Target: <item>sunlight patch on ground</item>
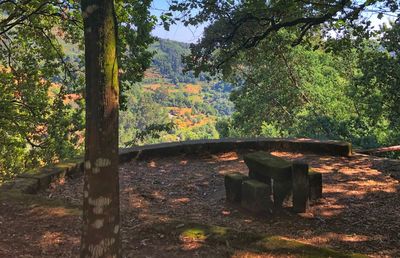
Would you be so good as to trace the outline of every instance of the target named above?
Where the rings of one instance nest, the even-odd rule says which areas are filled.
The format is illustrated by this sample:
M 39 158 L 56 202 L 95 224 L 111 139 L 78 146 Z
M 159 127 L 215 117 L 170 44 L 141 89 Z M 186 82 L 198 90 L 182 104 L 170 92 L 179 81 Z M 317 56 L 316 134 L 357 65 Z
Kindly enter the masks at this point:
M 170 202 L 174 204 L 178 204 L 189 203 L 190 201 L 190 199 L 185 197 L 181 198 L 172 199 Z
M 40 246 L 43 250 L 44 251 L 50 247 L 61 244 L 63 242 L 62 237 L 62 233 L 58 232 L 46 231 L 41 238 L 40 242 Z

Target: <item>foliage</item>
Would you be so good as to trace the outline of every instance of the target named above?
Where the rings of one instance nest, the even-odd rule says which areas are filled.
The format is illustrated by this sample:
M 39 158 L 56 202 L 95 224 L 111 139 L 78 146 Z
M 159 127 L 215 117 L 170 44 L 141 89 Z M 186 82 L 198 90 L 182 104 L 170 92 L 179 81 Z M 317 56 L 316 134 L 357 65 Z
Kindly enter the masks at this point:
M 82 150 L 83 128 L 83 115 L 84 103 L 81 99 L 84 82 L 84 71 L 82 63 L 83 27 L 79 1 L 35 1 L 4 1 L 0 3 L 0 97 L 0 142 L 0 176 L 4 178 L 23 172 L 33 167 L 40 166 L 79 154 Z M 126 90 L 131 83 L 141 80 L 143 72 L 150 64 L 152 54 L 146 46 L 154 41 L 150 33 L 155 23 L 155 18 L 148 13 L 151 1 L 123 0 L 116 2 L 116 6 L 119 25 L 119 38 L 118 47 L 120 55 L 121 90 Z M 126 98 L 122 97 L 122 106 Z
M 263 137 L 279 138 L 286 137 L 289 135 L 288 132 L 278 127 L 280 126 L 275 123 L 271 123 L 263 122 L 261 126 L 261 131 L 260 135 L 265 136 Z
M 169 124 L 167 113 L 161 106 L 154 102 L 150 94 L 143 92 L 139 84 L 135 84 L 126 92 L 127 98 L 127 109 L 120 114 L 120 146 L 127 147 L 134 145 L 141 144 L 148 141 L 152 133 L 161 131 L 168 128 L 158 128 L 161 130 L 154 130 L 148 131 L 148 129 L 154 128 L 155 125 L 163 125 Z
M 126 146 L 158 142 L 216 137 L 245 136 L 261 135 L 275 137 L 294 136 L 350 140 L 358 146 L 372 147 L 397 143 L 400 137 L 399 108 L 399 35 L 400 31 L 398 22 L 377 32 L 370 31 L 371 24 L 366 16 L 360 15 L 364 10 L 379 13 L 380 19 L 385 12 L 398 17 L 398 1 L 388 0 L 360 1 L 208 1 L 193 0 L 173 1 L 170 10 L 161 17 L 167 26 L 175 21 L 171 16 L 180 11 L 179 18 L 187 25 L 196 25 L 207 21 L 204 37 L 194 45 L 159 39 L 155 42 L 150 33 L 157 19 L 148 12 L 151 1 L 119 0 L 116 4 L 119 40 L 118 44 L 120 69 L 122 113 L 120 119 L 120 146 Z M 84 103 L 82 99 L 84 80 L 82 52 L 82 20 L 79 1 L 33 1 L 22 2 L 2 1 L 0 8 L 0 175 L 8 177 L 30 168 L 73 156 L 82 151 Z M 151 64 L 153 76 L 143 77 L 143 73 Z M 224 75 L 224 81 L 210 75 Z M 183 62 L 181 56 L 190 54 Z
M 151 46 L 151 50 L 156 51 L 152 61 L 154 67 L 156 67 L 160 74 L 170 80 L 174 85 L 180 82 L 189 83 L 194 83 L 196 79 L 194 77 L 192 73 L 186 74 L 182 72 L 183 68 L 183 64 L 181 58 L 181 56 L 189 54 L 189 45 L 185 43 L 182 43 L 170 40 L 163 39 L 159 39 Z
M 370 147 L 385 144 L 395 144 L 398 140 L 398 92 L 398 51 L 399 47 L 398 24 L 400 14 L 398 1 L 287 1 L 217 1 L 177 0 L 172 3 L 170 10 L 163 18 L 166 25 L 182 20 L 186 25 L 196 25 L 207 22 L 207 26 L 199 43 L 191 45 L 191 54 L 185 57 L 186 69 L 214 74 L 222 73 L 225 79 L 232 83 L 234 90 L 231 95 L 236 110 L 231 119 L 222 119 L 216 124 L 222 136 L 251 135 L 292 136 L 349 140 L 359 146 Z M 380 31 L 373 31 L 371 22 L 365 13 L 376 13 L 379 20 L 385 15 L 397 18 L 397 23 Z M 181 12 L 178 17 L 174 18 L 174 12 Z
M 39 6 L 40 1 L 31 1 L 18 11 L 10 4 L 3 3 L 0 5 L 2 13 L 0 58 L 0 78 L 1 82 L 0 91 L 0 129 L 1 133 L 0 166 L 0 174 L 3 179 L 9 177 L 26 169 L 75 155 L 80 137 L 79 132 L 82 128 L 82 113 L 81 101 L 77 99 L 68 103 L 68 97 L 75 97 L 70 94 L 72 89 L 78 86 L 81 82 L 81 75 L 75 71 L 76 64 L 66 61 L 62 52 L 61 41 L 68 42 L 73 42 L 75 37 L 79 37 L 79 33 L 72 32 L 68 26 L 64 26 L 59 18 L 55 16 L 33 15 L 25 17 L 32 9 L 44 14 L 58 11 L 58 6 Z M 12 22 L 19 26 L 11 27 Z M 16 18 L 12 15 L 22 15 Z
M 350 141 L 357 146 L 366 147 L 395 144 L 399 141 L 399 112 L 398 105 L 399 97 L 398 93 L 399 67 L 398 58 L 385 42 L 394 42 L 389 40 L 395 36 L 398 24 L 394 24 L 391 29 L 385 28 L 382 32 L 382 44 L 372 39 L 363 41 L 363 44 L 355 48 L 336 50 L 336 52 L 326 52 L 323 48 L 313 49 L 305 44 L 291 47 L 290 43 L 296 35 L 287 30 L 282 30 L 260 44 L 257 48 L 253 48 L 231 62 L 232 71 L 228 78 L 236 88 L 232 93 L 231 97 L 236 109 L 231 121 L 218 124 L 219 133 L 226 136 L 238 135 L 261 135 L 271 137 L 306 137 L 324 139 L 338 139 Z
M 150 34 L 156 23 L 156 17 L 151 15 L 149 8 L 151 4 L 151 0 L 120 0 L 116 2 L 116 9 L 118 25 L 118 34 L 119 66 L 121 71 L 120 78 L 120 101 L 121 109 L 123 110 L 127 108 L 126 101 L 126 97 L 125 93 L 133 83 L 141 81 L 145 70 L 150 66 L 153 54 L 154 53 L 147 47 L 154 42 L 154 38 Z
M 120 124 L 120 146 L 128 146 L 155 143 L 166 141 L 173 141 L 219 137 L 215 125 L 217 118 L 230 115 L 233 110 L 233 104 L 229 100 L 229 95 L 232 89 L 231 85 L 218 80 L 210 81 L 204 81 L 205 77 L 201 78 L 195 78 L 192 73 L 183 73 L 182 55 L 189 52 L 189 45 L 171 40 L 158 39 L 149 49 L 155 52 L 151 68 L 142 82 L 131 86 L 132 89 L 125 92 L 127 99 L 127 110 L 121 113 Z
M 282 29 L 288 28 L 296 32 L 292 44 L 297 44 L 312 34 L 313 28 L 322 26 L 326 27 L 324 36 L 329 37 L 332 28 L 346 30 L 352 27 L 354 34 L 368 36 L 364 31 L 369 31 L 371 23 L 366 16 L 360 15 L 363 11 L 379 13 L 379 17 L 386 13 L 398 15 L 399 5 L 398 1 L 390 0 L 346 1 L 341 0 L 319 1 L 292 1 L 288 0 L 280 1 L 255 1 L 191 0 L 174 0 L 168 11 L 164 13 L 163 19 L 166 25 L 179 21 L 187 25 L 195 26 L 203 23 L 207 23 L 202 39 L 196 44 L 191 44 L 191 54 L 185 60 L 189 70 L 193 70 L 197 73 L 207 71 L 214 74 L 220 72 L 225 73 L 229 72 L 231 60 L 243 52 L 257 47 L 263 41 Z M 174 12 L 180 12 L 174 20 Z
M 398 53 L 398 48 L 399 44 L 397 40 L 400 34 L 400 23 L 393 23 L 391 28 L 383 28 L 381 42 L 366 42 L 363 51 L 359 51 L 359 74 L 355 77 L 348 94 L 356 101 L 356 110 L 360 120 L 361 126 L 370 132 L 370 134 L 375 136 L 373 147 L 380 145 L 385 145 L 396 144 L 400 139 L 400 109 L 398 104 L 400 100 L 399 90 L 400 74 L 400 61 Z
M 380 47 L 374 40 L 382 35 L 371 30 L 371 22 L 363 12 L 378 13 L 379 20 L 386 14 L 399 18 L 399 8 L 398 1 L 322 1 L 207 1 L 186 0 L 174 1 L 164 20 L 167 24 L 179 20 L 191 25 L 197 25 L 204 22 L 208 23 L 202 39 L 196 44 L 191 44 L 191 54 L 184 59 L 188 70 L 193 70 L 197 73 L 207 71 L 213 74 L 221 72 L 237 89 L 231 95 L 236 111 L 230 124 L 224 119 L 217 124 L 221 135 L 233 136 L 265 135 L 270 136 L 303 136 L 317 138 L 342 139 L 352 141 L 358 146 L 369 147 L 386 144 L 394 144 L 398 142 L 398 110 L 395 104 L 398 99 L 398 65 L 396 56 L 398 56 L 398 25 L 393 25 L 393 29 L 387 28 Z M 175 20 L 171 19 L 174 11 L 183 13 Z

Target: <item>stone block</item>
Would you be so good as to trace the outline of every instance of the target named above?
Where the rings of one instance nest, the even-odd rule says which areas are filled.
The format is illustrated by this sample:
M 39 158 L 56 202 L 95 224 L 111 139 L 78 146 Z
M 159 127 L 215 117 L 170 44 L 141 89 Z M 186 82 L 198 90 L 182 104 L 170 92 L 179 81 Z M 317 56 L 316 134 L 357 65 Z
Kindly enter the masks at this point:
M 241 199 L 242 191 L 242 184 L 244 180 L 248 179 L 248 177 L 240 173 L 236 172 L 237 173 L 233 173 L 225 175 L 224 180 L 225 187 L 226 193 L 226 200 L 230 202 L 236 202 L 240 203 Z
M 292 180 L 277 180 L 273 179 L 272 182 L 273 188 L 272 186 L 274 206 L 276 208 L 281 208 L 283 204 L 284 201 L 290 197 L 292 190 Z
M 242 189 L 241 206 L 245 209 L 252 212 L 257 214 L 264 213 L 270 213 L 273 205 L 271 199 L 270 193 L 271 191 L 270 186 L 264 183 L 254 180 L 249 179 L 242 182 Z
M 321 198 L 322 198 L 322 174 L 317 172 L 311 171 L 308 173 L 309 181 L 309 196 L 310 200 L 315 200 Z
M 67 172 L 67 169 L 60 166 L 56 167 L 50 167 L 42 168 L 38 174 L 35 174 L 31 176 L 33 178 L 38 180 L 38 184 L 39 190 L 46 190 L 52 182 L 56 181 L 57 179 L 64 178 Z
M 265 183 L 269 185 L 271 185 L 271 177 L 267 176 L 264 174 L 258 173 L 257 171 L 249 169 L 249 178 L 252 179 Z
M 293 199 L 292 197 L 293 203 L 293 211 L 301 213 L 306 211 L 308 207 L 309 193 L 309 178 L 308 174 L 309 172 L 309 168 L 308 164 L 303 162 L 295 161 L 292 165 L 292 185 Z
M 244 155 L 244 160 L 250 171 L 257 173 L 266 177 L 269 177 L 275 180 L 285 181 L 291 179 L 291 162 L 281 158 L 274 156 L 266 152 L 260 151 Z
M 20 191 L 20 192 L 28 194 L 36 194 L 39 189 L 39 183 L 37 179 L 31 178 L 16 178 L 12 187 L 12 190 Z

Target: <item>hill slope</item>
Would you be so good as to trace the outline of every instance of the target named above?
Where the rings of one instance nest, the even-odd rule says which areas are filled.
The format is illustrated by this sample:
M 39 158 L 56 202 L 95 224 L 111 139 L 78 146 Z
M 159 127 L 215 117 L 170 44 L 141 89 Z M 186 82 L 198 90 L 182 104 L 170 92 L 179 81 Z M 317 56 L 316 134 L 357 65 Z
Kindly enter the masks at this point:
M 215 128 L 215 124 L 218 118 L 230 115 L 233 110 L 233 104 L 228 100 L 231 89 L 230 85 L 219 81 L 206 81 L 204 75 L 196 79 L 192 73 L 182 73 L 183 65 L 181 56 L 189 53 L 189 44 L 168 40 L 160 39 L 150 47 L 155 52 L 151 68 L 146 71 L 144 80 L 127 92 L 128 100 L 128 110 L 121 113 L 120 125 L 121 131 L 120 145 L 125 146 L 165 141 L 173 141 L 206 138 L 218 138 L 218 134 Z

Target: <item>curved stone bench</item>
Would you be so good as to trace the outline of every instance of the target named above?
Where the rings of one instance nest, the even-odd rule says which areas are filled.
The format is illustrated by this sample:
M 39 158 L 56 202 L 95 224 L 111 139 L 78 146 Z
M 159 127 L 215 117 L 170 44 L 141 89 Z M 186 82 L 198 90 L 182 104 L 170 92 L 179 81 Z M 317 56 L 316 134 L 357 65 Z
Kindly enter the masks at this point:
M 304 152 L 337 156 L 352 156 L 351 143 L 335 141 L 323 141 L 310 139 L 280 138 L 235 138 L 233 139 L 199 140 L 156 144 L 120 149 L 119 154 L 121 163 L 128 162 L 134 159 L 143 159 L 164 156 L 173 156 L 183 154 L 216 153 L 239 150 L 253 150 L 276 151 Z M 81 174 L 83 170 L 83 162 L 77 162 L 73 163 L 60 163 L 55 166 L 46 168 L 39 169 L 36 173 L 19 175 L 16 180 L 5 186 L 8 189 L 13 188 L 30 193 L 34 193 L 40 190 L 46 189 L 52 181 L 60 177 Z
M 196 140 L 179 142 L 156 144 L 134 147 L 120 150 L 120 161 L 123 162 L 129 161 L 133 159 L 140 159 L 163 156 L 172 156 L 182 154 L 215 153 L 238 150 L 253 150 L 276 151 L 305 152 L 319 154 L 324 154 L 336 156 L 351 156 L 352 153 L 351 144 L 346 142 L 334 141 L 324 141 L 309 139 L 281 138 L 234 138 L 230 139 L 206 140 Z

